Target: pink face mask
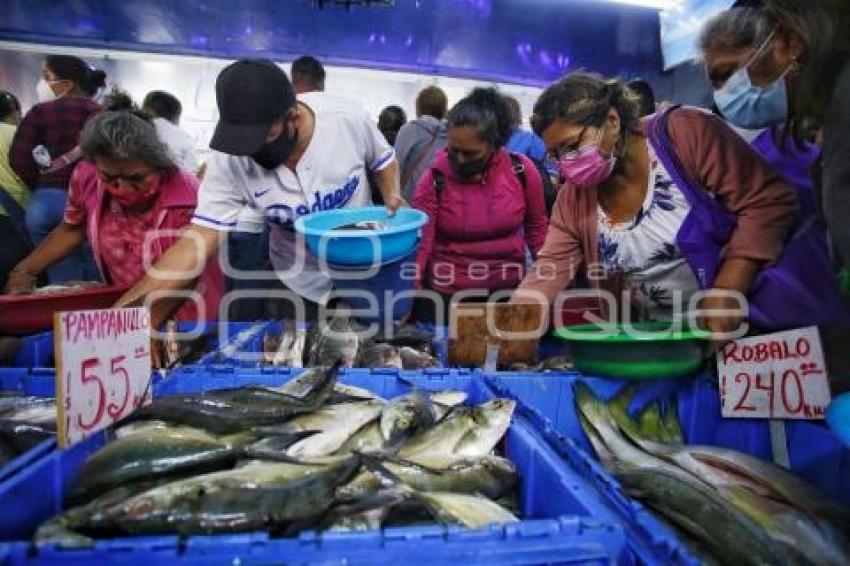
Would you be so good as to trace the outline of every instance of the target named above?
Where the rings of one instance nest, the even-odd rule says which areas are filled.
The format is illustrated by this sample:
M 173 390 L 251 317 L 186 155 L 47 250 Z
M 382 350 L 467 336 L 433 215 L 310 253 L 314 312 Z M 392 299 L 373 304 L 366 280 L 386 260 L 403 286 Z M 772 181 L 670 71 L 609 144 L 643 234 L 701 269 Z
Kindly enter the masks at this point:
M 613 155 L 606 157 L 602 152 L 599 146 L 602 136 L 602 129 L 598 140 L 575 151 L 570 152 L 560 158 L 559 163 L 561 174 L 566 181 L 579 188 L 586 188 L 598 185 L 610 177 L 617 162 L 617 157 Z

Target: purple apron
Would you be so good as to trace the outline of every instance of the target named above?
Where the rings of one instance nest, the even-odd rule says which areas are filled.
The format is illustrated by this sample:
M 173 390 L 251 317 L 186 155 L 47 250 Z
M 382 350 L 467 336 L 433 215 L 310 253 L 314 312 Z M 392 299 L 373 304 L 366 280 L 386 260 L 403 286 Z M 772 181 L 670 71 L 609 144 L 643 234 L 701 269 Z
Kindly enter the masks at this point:
M 815 183 L 811 173 L 811 168 L 820 157 L 821 151 L 816 145 L 807 142 L 799 145 L 790 137 L 784 137 L 776 127 L 766 129 L 749 144 L 779 173 L 791 184 L 796 188 L 799 202 L 798 219 L 801 220 L 812 215 L 819 215 L 814 188 Z M 825 238 L 826 230 L 825 223 L 822 223 L 822 230 Z M 776 144 L 777 137 L 782 141 L 782 147 Z
M 757 330 L 770 331 L 814 325 L 847 325 L 850 321 L 835 276 L 824 235 L 816 216 L 810 215 L 795 224 L 782 252 L 775 263 L 760 270 L 756 276 L 749 293 L 749 321 Z M 722 250 L 729 241 L 738 219 L 693 180 L 691 174 L 681 166 L 667 131 L 667 117 L 672 108 L 652 117 L 648 127 L 649 139 L 658 157 L 688 201 L 691 209 L 677 236 L 677 244 L 697 276 L 700 286 L 704 289 L 712 287 L 722 260 Z

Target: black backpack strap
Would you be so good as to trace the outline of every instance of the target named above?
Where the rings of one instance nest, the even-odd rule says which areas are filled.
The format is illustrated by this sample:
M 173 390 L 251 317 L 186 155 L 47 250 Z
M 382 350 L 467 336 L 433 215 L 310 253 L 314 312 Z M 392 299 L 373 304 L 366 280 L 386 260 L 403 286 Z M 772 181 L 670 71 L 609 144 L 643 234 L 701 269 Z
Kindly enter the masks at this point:
M 511 152 L 509 154 L 512 164 L 514 172 L 516 176 L 520 182 L 524 190 L 528 189 L 527 188 L 527 180 L 525 166 L 520 156 L 516 154 Z
M 444 174 L 439 170 L 435 168 L 432 168 L 433 184 L 438 202 L 441 194 L 445 188 L 446 184 Z

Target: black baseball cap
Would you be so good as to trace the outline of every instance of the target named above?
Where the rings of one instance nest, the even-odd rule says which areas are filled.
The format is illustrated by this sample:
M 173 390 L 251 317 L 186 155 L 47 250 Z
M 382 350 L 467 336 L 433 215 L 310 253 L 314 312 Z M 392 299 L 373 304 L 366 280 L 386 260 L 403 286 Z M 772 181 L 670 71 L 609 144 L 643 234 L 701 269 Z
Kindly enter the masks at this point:
M 210 143 L 212 149 L 233 155 L 251 155 L 258 151 L 264 143 L 273 121 L 285 115 L 296 103 L 295 93 L 291 83 L 285 72 L 270 60 L 260 59 L 246 59 L 235 62 L 224 69 L 219 75 L 216 82 L 216 96 L 219 113 L 219 120 Z

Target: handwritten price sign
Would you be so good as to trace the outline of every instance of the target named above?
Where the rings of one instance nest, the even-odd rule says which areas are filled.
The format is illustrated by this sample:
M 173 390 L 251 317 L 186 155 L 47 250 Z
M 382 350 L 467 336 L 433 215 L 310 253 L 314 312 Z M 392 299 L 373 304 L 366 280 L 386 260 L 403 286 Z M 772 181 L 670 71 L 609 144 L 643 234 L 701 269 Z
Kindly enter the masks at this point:
M 121 419 L 149 400 L 151 372 L 150 333 L 149 312 L 144 308 L 130 308 L 67 312 L 57 313 L 54 317 L 55 350 L 57 354 L 56 380 L 58 419 L 57 425 L 59 446 L 64 448 L 96 432 Z
M 722 411 L 723 417 L 794 419 L 823 419 L 825 411 L 830 401 L 830 394 L 820 338 L 817 326 L 742 339 L 727 343 L 717 355 L 720 384 Z

